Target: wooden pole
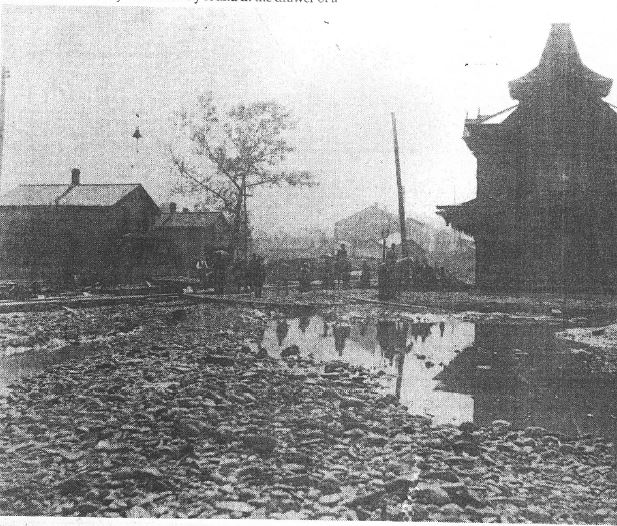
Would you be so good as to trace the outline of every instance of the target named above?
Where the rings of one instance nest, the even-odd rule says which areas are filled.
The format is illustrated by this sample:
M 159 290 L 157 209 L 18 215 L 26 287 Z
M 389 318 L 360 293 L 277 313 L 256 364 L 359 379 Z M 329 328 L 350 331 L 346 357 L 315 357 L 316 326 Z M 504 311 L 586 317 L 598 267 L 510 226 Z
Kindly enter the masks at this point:
M 399 152 L 395 113 L 391 112 L 392 122 L 396 172 L 398 195 L 399 216 L 401 240 L 401 254 L 403 258 L 408 256 L 404 204 L 404 192 L 401 179 Z

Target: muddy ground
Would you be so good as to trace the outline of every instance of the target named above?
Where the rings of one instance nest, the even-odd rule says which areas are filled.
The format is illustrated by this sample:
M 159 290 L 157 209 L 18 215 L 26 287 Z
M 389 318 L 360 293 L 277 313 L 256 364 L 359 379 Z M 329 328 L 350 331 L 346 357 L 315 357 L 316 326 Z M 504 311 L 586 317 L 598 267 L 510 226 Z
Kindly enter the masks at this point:
M 18 338 L 3 347 L 43 346 L 54 338 L 82 345 L 85 334 L 91 347 L 88 355 L 52 366 L 36 376 L 18 382 L 0 407 L 0 514 L 64 516 L 415 520 L 494 522 L 538 522 L 617 523 L 617 484 L 613 444 L 599 438 L 560 436 L 539 428 L 513 429 L 507 421 L 496 421 L 485 429 L 472 425 L 432 427 L 428 418 L 413 416 L 380 389 L 379 378 L 339 362 L 316 364 L 301 354 L 282 361 L 270 358 L 254 344 L 271 314 L 255 309 L 181 304 L 123 307 L 0 316 L 0 324 L 13 327 Z M 24 341 L 35 328 L 36 339 Z

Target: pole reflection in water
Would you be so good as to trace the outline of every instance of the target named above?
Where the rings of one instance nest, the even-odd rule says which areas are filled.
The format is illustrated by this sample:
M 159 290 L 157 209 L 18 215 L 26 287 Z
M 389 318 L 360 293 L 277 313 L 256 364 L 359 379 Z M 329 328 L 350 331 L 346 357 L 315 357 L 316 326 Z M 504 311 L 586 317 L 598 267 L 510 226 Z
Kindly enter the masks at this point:
M 473 413 L 473 400 L 470 396 L 436 390 L 440 382 L 436 377 L 441 369 L 437 364 L 450 362 L 458 352 L 472 344 L 474 337 L 474 324 L 458 321 L 444 322 L 444 333 L 431 330 L 433 325 L 437 326 L 440 321 L 430 322 L 419 318 L 407 321 L 387 319 L 364 319 L 338 320 L 331 316 L 314 316 L 307 319 L 276 320 L 266 329 L 263 345 L 272 356 L 277 356 L 283 348 L 294 344 L 299 347 L 302 356 L 312 355 L 318 363 L 341 359 L 364 367 L 373 372 L 384 371 L 388 387 L 410 411 L 419 414 L 434 414 L 436 423 L 458 423 L 471 420 Z M 405 359 L 408 352 L 413 352 L 414 359 Z M 449 324 L 453 324 L 453 331 L 446 330 Z M 426 363 L 432 364 L 428 369 Z

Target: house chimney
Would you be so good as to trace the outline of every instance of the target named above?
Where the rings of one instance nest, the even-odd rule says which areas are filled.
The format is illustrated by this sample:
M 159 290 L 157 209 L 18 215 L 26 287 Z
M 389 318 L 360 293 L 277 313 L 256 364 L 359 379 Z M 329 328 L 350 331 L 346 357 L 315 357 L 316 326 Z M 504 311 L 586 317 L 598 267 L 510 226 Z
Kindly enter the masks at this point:
M 80 184 L 80 170 L 77 168 L 73 168 L 71 171 L 71 186 L 75 186 Z
M 169 205 L 169 210 L 172 214 L 176 213 L 177 205 L 175 202 L 170 202 Z

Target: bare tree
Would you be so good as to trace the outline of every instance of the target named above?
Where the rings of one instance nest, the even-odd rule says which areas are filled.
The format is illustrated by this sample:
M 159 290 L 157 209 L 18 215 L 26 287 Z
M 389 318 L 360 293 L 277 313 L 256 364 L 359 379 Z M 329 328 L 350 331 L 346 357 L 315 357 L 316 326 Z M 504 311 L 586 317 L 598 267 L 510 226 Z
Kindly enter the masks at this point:
M 316 184 L 313 175 L 307 171 L 286 169 L 287 156 L 295 149 L 288 143 L 287 134 L 297 124 L 286 109 L 274 101 L 240 104 L 223 113 L 219 112 L 210 94 L 198 97 L 196 108 L 192 111 L 183 111 L 175 113 L 176 139 L 170 150 L 173 167 L 179 176 L 178 191 L 199 196 L 201 204 L 218 205 L 231 214 L 233 219 L 232 248 L 237 248 L 242 223 L 247 229 L 246 201 L 250 191 L 258 187 L 270 187 L 285 184 L 293 186 L 311 186 Z

